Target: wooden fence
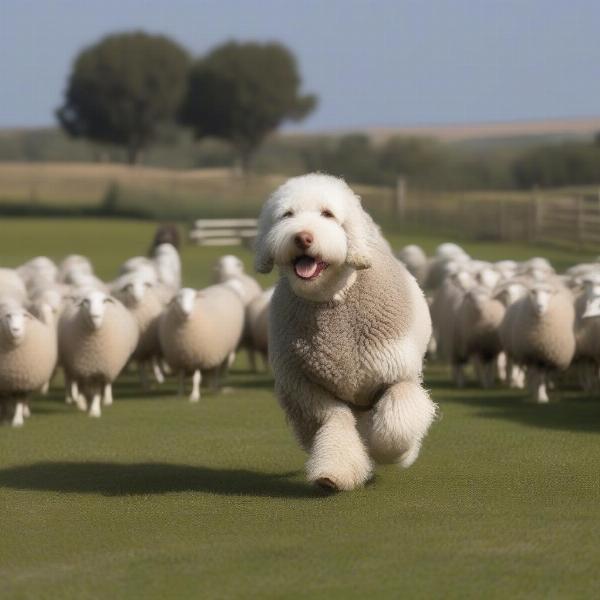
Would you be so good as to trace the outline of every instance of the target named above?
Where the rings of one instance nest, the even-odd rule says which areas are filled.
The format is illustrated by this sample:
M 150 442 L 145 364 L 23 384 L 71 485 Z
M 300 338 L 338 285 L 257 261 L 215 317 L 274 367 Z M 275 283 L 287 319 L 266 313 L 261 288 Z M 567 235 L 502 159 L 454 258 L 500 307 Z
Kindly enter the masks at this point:
M 490 197 L 489 193 L 479 197 L 475 194 L 463 195 L 406 193 L 406 186 L 398 186 L 392 206 L 398 218 L 403 222 L 422 228 L 431 228 L 478 240 L 515 241 L 526 241 L 564 244 L 581 248 L 600 248 L 600 193 L 593 194 L 548 192 L 535 191 L 528 195 Z

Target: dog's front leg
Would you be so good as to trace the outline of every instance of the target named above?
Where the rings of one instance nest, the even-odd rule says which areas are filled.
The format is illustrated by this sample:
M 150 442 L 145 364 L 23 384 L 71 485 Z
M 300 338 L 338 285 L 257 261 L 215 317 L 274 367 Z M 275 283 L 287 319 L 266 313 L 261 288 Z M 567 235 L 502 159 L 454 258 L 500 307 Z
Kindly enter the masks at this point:
M 371 456 L 379 463 L 396 463 L 405 468 L 411 466 L 418 457 L 422 441 L 436 415 L 436 406 L 419 382 L 412 381 L 403 381 L 390 386 L 371 411 L 359 414 L 359 428 L 368 446 Z
M 364 444 L 357 430 L 355 417 L 351 409 L 324 390 L 304 381 L 299 383 L 294 392 L 279 390 L 278 396 L 299 439 L 310 455 L 306 465 L 307 479 L 312 483 L 328 488 L 347 491 L 365 484 L 372 474 L 372 464 Z

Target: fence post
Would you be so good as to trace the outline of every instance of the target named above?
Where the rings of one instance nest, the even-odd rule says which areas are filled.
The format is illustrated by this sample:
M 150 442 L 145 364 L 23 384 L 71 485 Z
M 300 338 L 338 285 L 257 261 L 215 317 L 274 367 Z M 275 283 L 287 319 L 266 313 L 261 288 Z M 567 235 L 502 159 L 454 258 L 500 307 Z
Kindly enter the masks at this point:
M 532 203 L 533 201 L 533 222 L 532 241 L 536 242 L 540 240 L 543 221 L 543 215 L 542 211 L 543 209 L 537 186 L 533 189 Z
M 576 225 L 577 229 L 576 233 L 577 239 L 577 244 L 580 250 L 584 244 L 585 233 L 584 228 L 585 227 L 583 206 L 583 197 L 579 195 L 576 200 Z
M 404 177 L 398 175 L 396 183 L 394 199 L 394 212 L 396 217 L 400 219 L 404 219 L 406 212 L 406 181 Z

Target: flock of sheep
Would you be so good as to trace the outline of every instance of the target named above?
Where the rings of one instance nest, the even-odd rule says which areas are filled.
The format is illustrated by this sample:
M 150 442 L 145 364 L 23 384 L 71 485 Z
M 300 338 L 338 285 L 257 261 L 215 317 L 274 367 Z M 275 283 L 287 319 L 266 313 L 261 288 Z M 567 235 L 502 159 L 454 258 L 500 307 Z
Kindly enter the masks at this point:
M 258 282 L 244 272 L 243 264 L 236 256 L 224 256 L 215 264 L 215 284 L 199 291 L 181 287 L 181 261 L 175 244 L 159 242 L 148 257 L 133 257 L 123 263 L 114 282 L 100 281 L 86 256 L 69 255 L 58 265 L 46 257 L 36 257 L 15 269 L 0 268 L 0 418 L 20 427 L 30 414 L 28 399 L 33 392 L 46 391 L 59 366 L 65 375 L 66 401 L 98 418 L 104 406 L 112 404 L 112 384 L 127 365 L 137 364 L 142 387 L 147 388 L 151 376 L 160 384 L 168 373 L 180 376 L 180 394 L 184 393 L 185 377 L 192 377 L 191 401 L 199 401 L 202 375 L 208 375 L 216 388 L 240 347 L 247 348 L 252 369 L 256 369 L 255 352 L 267 362 L 269 303 L 273 290 L 263 291 Z M 406 246 L 397 255 L 424 289 L 429 301 L 434 331 L 429 354 L 450 363 L 457 386 L 465 385 L 465 366 L 470 362 L 480 384 L 487 389 L 500 380 L 510 387 L 529 388 L 536 403 L 548 402 L 548 387 L 557 384 L 551 376 L 572 367 L 585 391 L 593 390 L 600 381 L 600 263 L 580 264 L 559 275 L 545 258 L 535 258 L 522 262 L 507 260 L 491 263 L 474 259 L 454 243 L 440 244 L 433 257 L 427 257 L 419 246 Z
M 215 284 L 199 291 L 181 287 L 181 261 L 176 245 L 161 242 L 154 247 L 149 257 L 134 257 L 123 263 L 115 280 L 108 283 L 98 278 L 89 259 L 79 255 L 69 255 L 58 265 L 46 257 L 36 257 L 15 269 L 0 268 L 0 420 L 7 420 L 18 428 L 30 414 L 28 399 L 33 392 L 46 392 L 59 366 L 64 374 L 67 401 L 93 417 L 101 416 L 102 406 L 113 404 L 112 384 L 127 365 L 137 365 L 142 387 L 148 387 L 150 374 L 161 384 L 168 373 L 180 376 L 180 393 L 184 392 L 185 377 L 192 377 L 191 401 L 199 401 L 202 374 L 209 374 L 215 387 L 232 362 L 239 346 L 247 348 L 254 369 L 254 350 L 266 359 L 268 307 L 271 291 L 264 291 L 254 279 L 244 273 L 243 263 L 235 256 L 223 256 L 215 266 Z
M 539 257 L 521 262 L 506 260 L 492 263 L 471 258 L 462 248 L 451 242 L 438 247 L 433 257 L 428 258 L 420 247 L 414 245 L 406 246 L 397 255 L 426 291 L 430 306 L 434 332 L 429 353 L 451 365 L 455 382 L 459 387 L 465 384 L 465 366 L 470 363 L 482 388 L 490 388 L 498 379 L 510 387 L 528 388 L 534 401 L 540 403 L 548 403 L 548 389 L 558 385 L 556 374 L 570 370 L 585 391 L 592 391 L 599 384 L 600 346 L 600 262 L 580 264 L 559 275 L 547 260 Z

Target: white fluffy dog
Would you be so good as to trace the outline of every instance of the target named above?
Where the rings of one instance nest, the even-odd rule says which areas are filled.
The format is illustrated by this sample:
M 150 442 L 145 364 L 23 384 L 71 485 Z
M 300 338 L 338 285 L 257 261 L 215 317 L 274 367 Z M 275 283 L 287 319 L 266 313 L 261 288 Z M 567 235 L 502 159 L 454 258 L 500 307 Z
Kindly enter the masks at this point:
M 431 323 L 426 300 L 414 279 L 396 259 L 371 218 L 363 211 L 359 199 L 343 180 L 321 174 L 311 174 L 291 179 L 274 192 L 263 208 L 259 222 L 256 255 L 256 269 L 267 273 L 276 265 L 282 273 L 272 300 L 269 345 L 277 395 L 301 443 L 310 455 L 307 465 L 307 474 L 310 481 L 331 489 L 350 490 L 365 483 L 372 475 L 372 461 L 395 462 L 407 468 L 416 460 L 423 439 L 435 415 L 435 406 L 421 385 L 422 362 L 431 334 Z

